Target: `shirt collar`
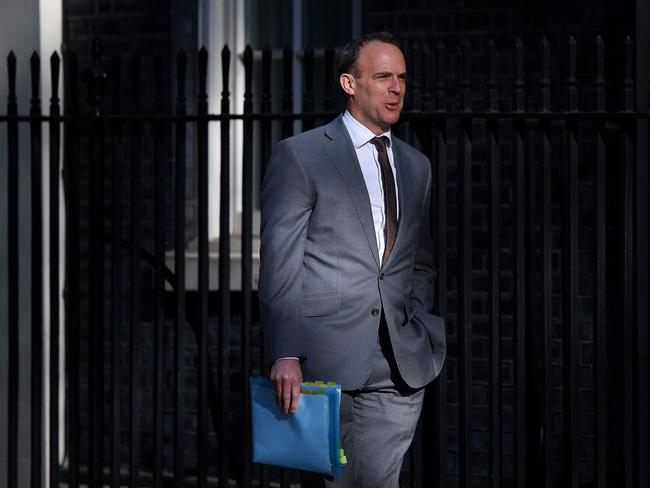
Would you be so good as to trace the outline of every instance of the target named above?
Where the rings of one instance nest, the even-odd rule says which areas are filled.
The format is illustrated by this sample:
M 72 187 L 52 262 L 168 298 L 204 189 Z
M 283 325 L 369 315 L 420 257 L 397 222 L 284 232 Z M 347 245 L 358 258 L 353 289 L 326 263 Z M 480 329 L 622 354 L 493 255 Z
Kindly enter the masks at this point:
M 342 114 L 342 119 L 350 135 L 353 144 L 356 150 L 357 149 L 366 144 L 373 138 L 377 137 L 372 131 L 358 121 L 347 110 Z M 390 148 L 392 144 L 391 134 L 390 130 L 380 135 L 387 137 L 387 148 Z

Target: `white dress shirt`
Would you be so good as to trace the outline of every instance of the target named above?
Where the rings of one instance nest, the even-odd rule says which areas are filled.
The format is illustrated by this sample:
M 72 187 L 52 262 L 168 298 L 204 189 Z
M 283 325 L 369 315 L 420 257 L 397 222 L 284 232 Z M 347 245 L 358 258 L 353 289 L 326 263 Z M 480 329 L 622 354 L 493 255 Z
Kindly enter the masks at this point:
M 369 196 L 379 257 L 381 266 L 385 245 L 385 238 L 384 231 L 386 220 L 386 215 L 384 205 L 384 194 L 381 175 L 381 169 L 377 149 L 370 141 L 377 136 L 369 129 L 359 122 L 346 110 L 342 117 L 344 124 L 350 135 L 360 166 Z M 397 217 L 399 221 L 399 200 L 397 178 L 393 155 L 391 133 L 388 131 L 381 135 L 387 137 L 387 149 L 390 165 L 393 172 L 397 205 Z

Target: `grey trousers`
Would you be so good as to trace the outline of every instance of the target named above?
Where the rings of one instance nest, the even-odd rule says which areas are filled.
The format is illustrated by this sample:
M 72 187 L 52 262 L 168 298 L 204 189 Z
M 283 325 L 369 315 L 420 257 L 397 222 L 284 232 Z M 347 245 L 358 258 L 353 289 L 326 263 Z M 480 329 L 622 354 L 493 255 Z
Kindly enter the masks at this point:
M 414 390 L 405 385 L 397 373 L 389 343 L 386 339 L 387 332 L 380 329 L 380 337 L 372 371 L 368 380 L 361 389 L 353 391 L 343 391 L 341 399 L 341 439 L 348 463 L 344 469 L 342 476 L 334 480 L 325 479 L 326 488 L 397 488 L 399 484 L 399 476 L 404 456 L 412 441 L 421 411 L 424 397 L 424 389 Z

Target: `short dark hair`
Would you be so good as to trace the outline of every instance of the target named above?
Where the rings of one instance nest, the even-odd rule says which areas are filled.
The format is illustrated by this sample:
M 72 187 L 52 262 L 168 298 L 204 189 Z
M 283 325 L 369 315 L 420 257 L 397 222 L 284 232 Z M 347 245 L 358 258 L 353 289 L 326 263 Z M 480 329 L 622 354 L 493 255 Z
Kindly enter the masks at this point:
M 363 46 L 371 42 L 376 41 L 394 45 L 401 49 L 396 37 L 392 33 L 385 31 L 367 34 L 354 39 L 347 43 L 338 53 L 335 64 L 335 72 L 337 81 L 343 73 L 351 73 L 355 76 L 358 76 L 358 72 L 355 66 L 358 58 L 359 52 Z

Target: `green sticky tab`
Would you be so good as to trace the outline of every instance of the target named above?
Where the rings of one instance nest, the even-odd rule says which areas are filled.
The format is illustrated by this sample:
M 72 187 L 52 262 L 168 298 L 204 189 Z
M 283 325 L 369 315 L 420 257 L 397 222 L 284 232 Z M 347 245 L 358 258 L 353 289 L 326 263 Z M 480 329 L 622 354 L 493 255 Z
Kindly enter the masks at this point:
M 339 456 L 340 464 L 342 465 L 346 465 L 347 463 L 347 459 L 344 452 L 343 448 L 339 448 Z

